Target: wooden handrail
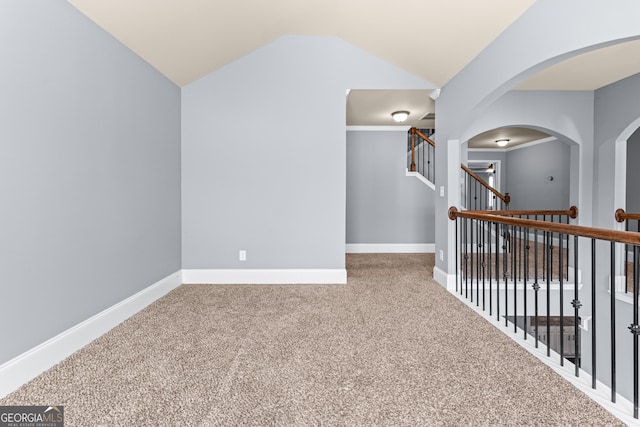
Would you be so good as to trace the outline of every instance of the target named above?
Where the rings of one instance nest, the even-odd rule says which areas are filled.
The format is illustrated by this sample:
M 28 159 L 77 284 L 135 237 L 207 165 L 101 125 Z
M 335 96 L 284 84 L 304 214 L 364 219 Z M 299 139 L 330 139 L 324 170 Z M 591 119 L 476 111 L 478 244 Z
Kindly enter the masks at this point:
M 626 213 L 624 209 L 620 208 L 615 211 L 615 218 L 617 222 L 623 222 L 626 220 L 640 220 L 640 214 L 636 213 Z
M 459 211 L 455 206 L 449 208 L 448 215 L 451 220 L 458 218 L 466 218 L 517 226 L 520 227 L 573 235 L 634 245 L 640 245 L 640 233 L 605 229 L 582 226 L 548 222 L 544 221 L 536 220 L 514 218 L 485 213 L 478 213 L 478 211 Z
M 567 210 L 477 210 L 472 212 L 487 213 L 498 215 L 510 215 L 508 216 L 517 215 L 566 215 L 573 219 L 577 218 L 578 214 L 578 209 L 576 206 L 572 206 Z
M 426 136 L 422 133 L 416 128 L 414 127 L 415 128 L 411 128 L 414 132 L 415 134 L 419 136 L 433 147 L 435 147 L 435 142 L 430 139 L 430 138 Z
M 461 164 L 461 169 L 462 169 L 475 179 L 483 186 L 493 193 L 499 198 L 507 205 L 510 203 L 510 197 L 509 193 L 505 193 L 505 195 L 503 195 L 492 187 L 476 174 L 463 164 Z
M 411 157 L 410 172 L 416 172 L 415 154 L 415 150 L 417 145 L 415 139 L 416 135 L 417 135 L 424 140 L 433 147 L 435 148 L 435 142 L 430 139 L 416 128 L 410 128 L 411 140 Z

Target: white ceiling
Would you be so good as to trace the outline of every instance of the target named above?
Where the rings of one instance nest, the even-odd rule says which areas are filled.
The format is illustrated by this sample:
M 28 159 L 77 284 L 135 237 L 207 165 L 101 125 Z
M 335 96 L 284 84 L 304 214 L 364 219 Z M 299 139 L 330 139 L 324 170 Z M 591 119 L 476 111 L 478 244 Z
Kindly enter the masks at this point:
M 73 5 L 178 85 L 184 86 L 286 34 L 336 36 L 439 87 L 445 84 L 475 56 L 532 4 L 535 0 L 398 0 L 394 1 L 368 0 L 67 0 Z M 640 71 L 640 40 L 585 54 L 544 70 L 516 88 L 523 90 L 593 90 Z M 407 108 L 412 114 L 404 126 L 433 127 L 424 122 L 415 123 L 433 104 L 424 91 L 351 91 L 348 98 L 348 125 L 391 125 L 390 112 Z
M 468 148 L 495 149 L 505 150 L 520 145 L 542 140 L 549 139 L 550 135 L 534 129 L 515 127 L 505 127 L 484 132 L 475 136 L 468 141 Z M 500 139 L 508 139 L 509 141 L 505 147 L 498 147 L 495 141 Z
M 420 120 L 425 114 L 435 112 L 435 103 L 429 96 L 433 90 L 351 90 L 347 97 L 347 125 L 354 126 L 413 126 L 419 128 L 434 128 L 435 120 Z M 410 115 L 404 123 L 397 123 L 392 119 L 391 112 L 402 110 L 409 111 Z

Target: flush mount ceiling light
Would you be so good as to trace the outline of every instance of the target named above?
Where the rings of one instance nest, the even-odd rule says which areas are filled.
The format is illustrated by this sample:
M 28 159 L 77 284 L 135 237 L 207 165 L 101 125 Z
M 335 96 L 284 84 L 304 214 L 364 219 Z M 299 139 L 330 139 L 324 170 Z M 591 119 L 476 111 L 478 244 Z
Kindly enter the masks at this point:
M 499 139 L 495 141 L 498 146 L 500 147 L 504 147 L 509 143 L 510 139 Z
M 404 122 L 408 117 L 410 113 L 407 111 L 396 111 L 391 114 L 391 115 L 394 121 L 400 123 Z

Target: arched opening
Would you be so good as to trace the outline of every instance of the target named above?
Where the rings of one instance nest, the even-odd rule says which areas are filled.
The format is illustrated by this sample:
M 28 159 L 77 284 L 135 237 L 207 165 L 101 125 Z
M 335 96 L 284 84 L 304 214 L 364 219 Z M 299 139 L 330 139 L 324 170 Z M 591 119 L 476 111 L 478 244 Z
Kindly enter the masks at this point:
M 578 204 L 579 145 L 574 141 L 554 131 L 534 126 L 518 126 L 501 127 L 482 132 L 468 139 L 463 145 L 463 156 L 468 164 L 475 169 L 481 168 L 486 164 L 493 165 L 496 187 L 500 192 L 509 193 L 511 198 L 510 209 L 515 210 L 548 209 L 567 209 L 573 204 Z M 498 146 L 496 141 L 507 140 L 507 145 Z

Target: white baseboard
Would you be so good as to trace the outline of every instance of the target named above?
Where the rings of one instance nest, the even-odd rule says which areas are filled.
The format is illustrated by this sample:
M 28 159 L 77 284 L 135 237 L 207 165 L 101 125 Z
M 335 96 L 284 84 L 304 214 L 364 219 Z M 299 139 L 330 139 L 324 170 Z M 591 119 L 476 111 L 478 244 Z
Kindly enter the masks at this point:
M 0 366 L 0 399 L 69 356 L 166 294 L 182 284 L 181 272 L 178 271 L 155 283 L 132 296 L 114 305 L 7 362 Z
M 430 243 L 412 244 L 382 244 L 372 243 L 370 244 L 346 244 L 346 252 L 349 253 L 435 253 L 435 244 Z
M 434 280 L 442 286 L 449 290 L 455 291 L 456 287 L 456 274 L 449 274 L 437 267 L 434 267 L 433 276 Z
M 347 274 L 346 269 L 183 269 L 182 274 L 183 284 L 347 284 Z

